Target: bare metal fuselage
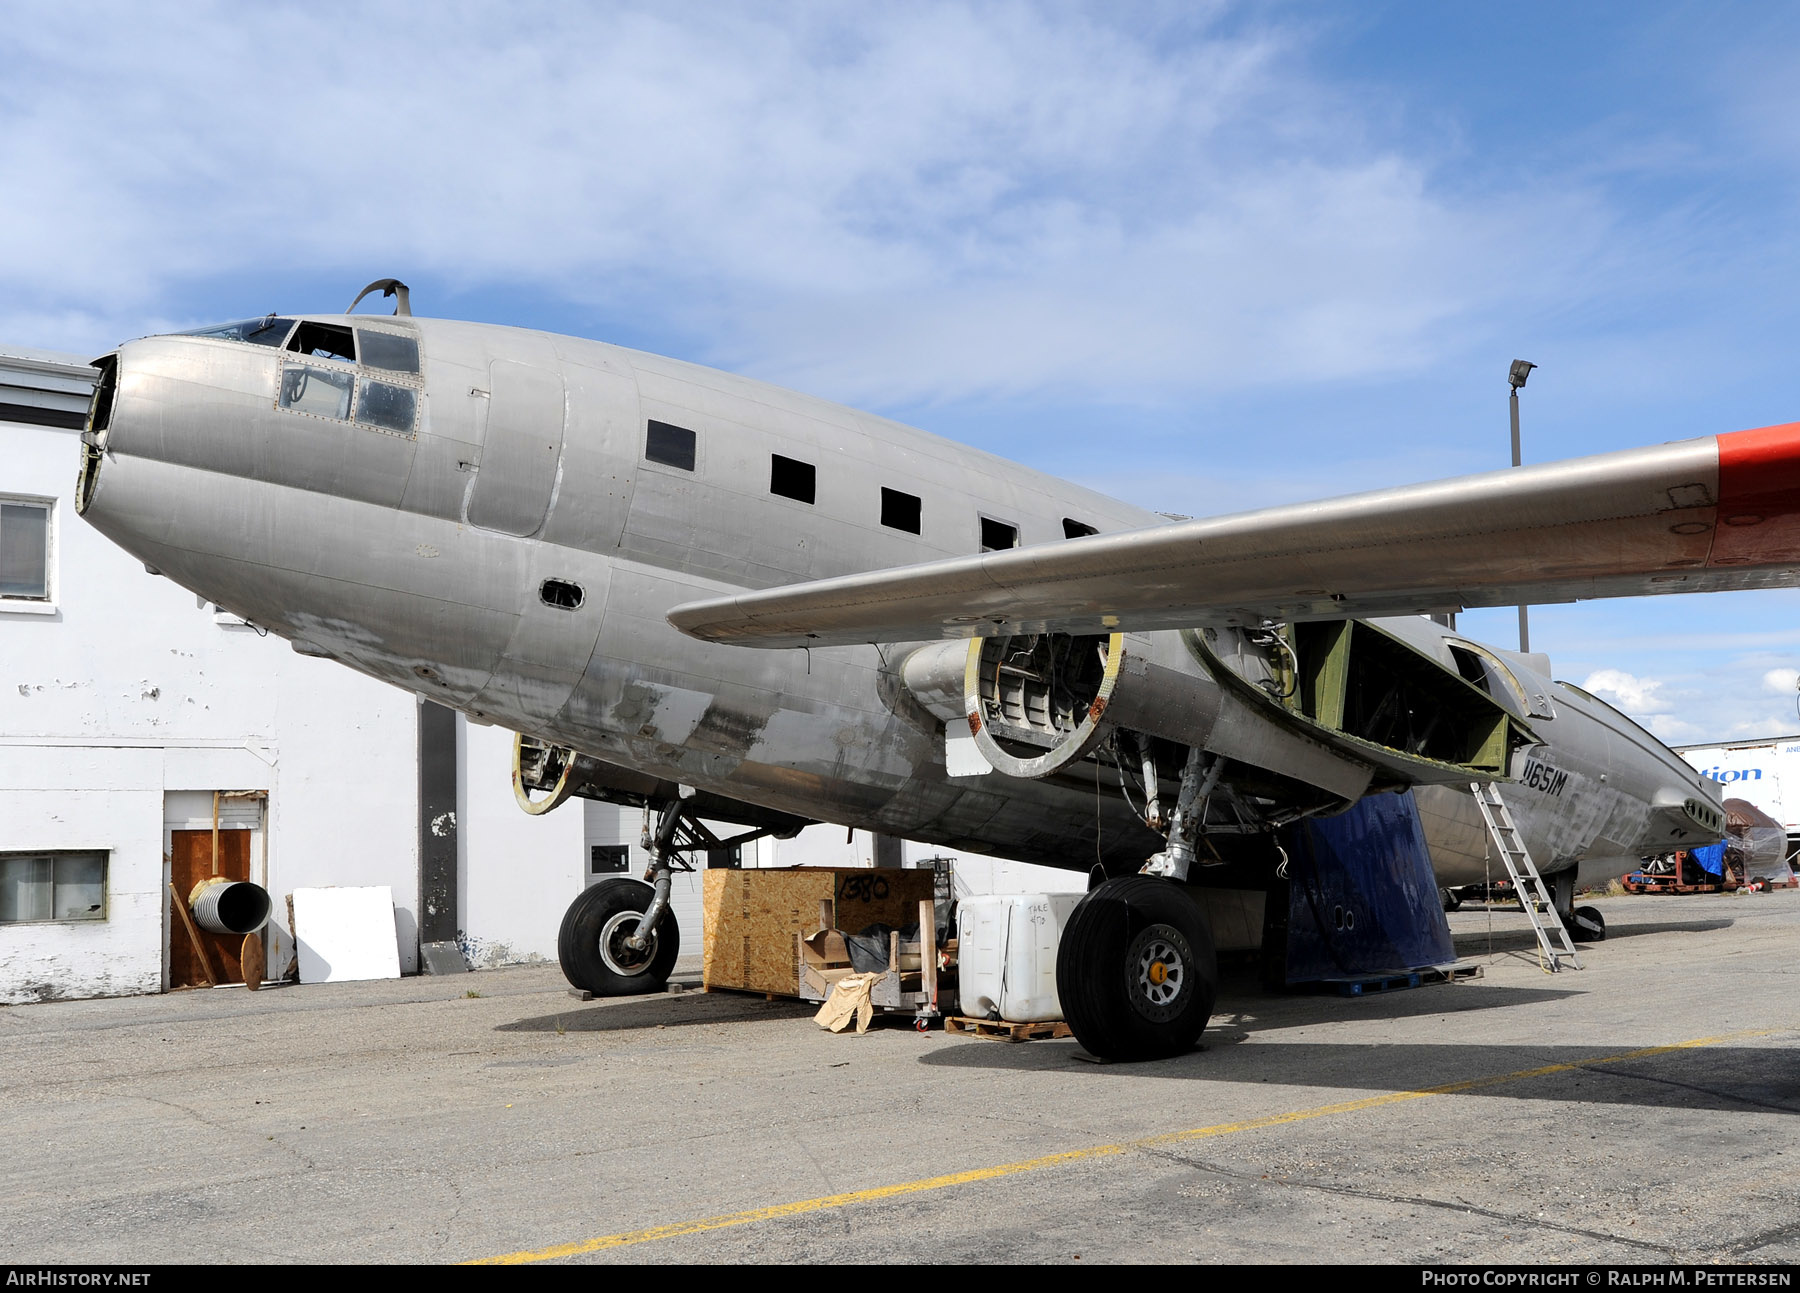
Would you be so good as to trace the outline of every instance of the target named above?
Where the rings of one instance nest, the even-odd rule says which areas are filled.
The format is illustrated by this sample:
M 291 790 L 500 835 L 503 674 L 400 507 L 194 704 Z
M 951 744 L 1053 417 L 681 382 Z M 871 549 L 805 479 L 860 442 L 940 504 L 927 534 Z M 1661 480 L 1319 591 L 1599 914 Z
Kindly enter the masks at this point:
M 946 774 L 943 723 L 901 681 L 900 664 L 919 643 L 766 651 L 703 643 L 671 628 L 665 612 L 686 601 L 979 551 L 984 520 L 1014 527 L 1023 546 L 1062 540 L 1068 520 L 1109 533 L 1160 524 L 1163 518 L 1052 477 L 883 419 L 731 375 L 592 341 L 451 321 L 352 317 L 318 319 L 418 339 L 419 373 L 395 374 L 234 340 L 158 336 L 122 346 L 81 502 L 87 519 L 159 572 L 311 651 L 480 718 L 662 778 L 771 809 L 945 845 L 1067 866 L 1141 859 L 1162 845 L 1117 791 L 1087 772 L 1039 780 Z M 1542 743 L 1515 751 L 1508 797 L 1543 870 L 1580 866 L 1585 878 L 1624 868 L 1642 852 L 1706 841 L 1675 804 L 1718 795 L 1670 751 L 1606 707 L 1535 674 L 1528 659 L 1508 659 L 1534 711 L 1522 716 Z M 1215 682 L 1173 631 L 1129 637 L 1135 657 L 1184 676 L 1202 718 L 1191 743 L 1352 799 L 1370 785 L 1370 767 L 1288 729 Z M 282 407 L 284 382 L 304 366 L 414 392 L 412 425 L 376 427 L 328 408 Z M 1424 787 L 1420 805 L 1442 883 L 1480 880 L 1486 853 L 1467 788 Z M 651 421 L 693 432 L 693 465 L 648 460 L 644 435 Z M 1450 631 L 1411 618 L 1386 627 L 1450 669 Z M 814 468 L 812 501 L 771 491 L 772 455 Z M 883 490 L 918 499 L 917 534 L 883 521 Z M 577 594 L 547 599 L 546 581 Z

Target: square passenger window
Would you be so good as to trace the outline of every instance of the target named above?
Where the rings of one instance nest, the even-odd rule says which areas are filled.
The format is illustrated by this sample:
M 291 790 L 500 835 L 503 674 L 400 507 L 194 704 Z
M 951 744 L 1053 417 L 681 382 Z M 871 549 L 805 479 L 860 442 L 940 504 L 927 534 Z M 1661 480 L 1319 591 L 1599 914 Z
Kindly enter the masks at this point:
M 881 525 L 915 534 L 921 533 L 921 499 L 917 496 L 882 486 L 880 521 Z
M 1061 521 L 1066 538 L 1071 539 L 1098 534 L 1097 527 L 1066 517 Z
M 283 369 L 279 407 L 346 421 L 350 414 L 352 388 L 354 380 L 350 373 L 302 366 L 292 366 Z
M 697 437 L 693 431 L 651 419 L 648 423 L 645 452 L 646 460 L 692 472 L 695 470 Z
M 351 329 L 343 327 L 303 321 L 296 329 L 286 348 L 303 355 L 354 362 L 355 358 L 355 345 Z
M 816 488 L 816 469 L 814 465 L 772 453 L 770 490 L 774 494 L 809 504 L 814 503 Z
M 413 337 L 358 328 L 358 342 L 363 365 L 398 372 L 415 374 L 419 372 L 419 342 Z
M 1018 546 L 1018 528 L 1013 524 L 982 516 L 980 520 L 981 532 L 981 550 L 985 552 L 1013 548 Z

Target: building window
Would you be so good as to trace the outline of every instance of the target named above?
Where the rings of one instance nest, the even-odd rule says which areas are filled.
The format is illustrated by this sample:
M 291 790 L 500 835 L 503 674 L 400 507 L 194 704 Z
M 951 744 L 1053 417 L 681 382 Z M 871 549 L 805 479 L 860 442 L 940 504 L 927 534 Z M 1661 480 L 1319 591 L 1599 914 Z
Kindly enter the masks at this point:
M 1016 525 L 988 517 L 981 516 L 980 523 L 981 550 L 985 552 L 1014 548 L 1018 546 L 1018 529 Z
M 626 872 L 629 868 L 629 846 L 622 844 L 595 844 L 590 847 L 590 874 L 598 875 Z
M 1070 539 L 1094 535 L 1099 532 L 1095 527 L 1065 516 L 1062 521 L 1065 538 Z
M 68 853 L 40 854 L 0 854 L 0 924 L 48 921 L 85 921 L 106 919 L 106 853 Z
M 884 526 L 915 534 L 921 533 L 921 498 L 904 492 L 884 487 L 881 491 L 880 523 Z
M 772 454 L 770 491 L 774 494 L 808 504 L 814 503 L 816 488 L 816 469 L 814 465 L 777 454 Z
M 50 555 L 50 535 L 51 501 L 0 498 L 0 602 L 14 602 L 48 604 L 51 600 Z
M 651 419 L 648 423 L 645 452 L 645 458 L 649 461 L 691 472 L 695 470 L 697 437 L 693 431 Z

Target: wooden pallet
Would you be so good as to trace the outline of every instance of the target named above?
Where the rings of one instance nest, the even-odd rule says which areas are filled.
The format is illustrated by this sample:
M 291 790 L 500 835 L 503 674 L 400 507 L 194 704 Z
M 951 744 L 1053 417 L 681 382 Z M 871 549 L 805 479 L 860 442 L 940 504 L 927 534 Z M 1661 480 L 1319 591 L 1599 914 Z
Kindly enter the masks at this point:
M 1347 997 L 1369 995 L 1418 987 L 1424 982 L 1419 972 L 1404 972 L 1385 975 L 1323 980 L 1320 985 L 1339 995 Z
M 1021 1023 L 956 1016 L 946 1016 L 944 1023 L 946 1033 L 1016 1042 L 1041 1039 L 1053 1039 L 1071 1037 L 1072 1033 L 1067 1023 L 1059 1020 Z
M 1484 977 L 1484 967 L 1478 964 L 1468 963 L 1458 963 L 1452 965 L 1426 968 L 1420 971 L 1425 983 L 1458 982 Z

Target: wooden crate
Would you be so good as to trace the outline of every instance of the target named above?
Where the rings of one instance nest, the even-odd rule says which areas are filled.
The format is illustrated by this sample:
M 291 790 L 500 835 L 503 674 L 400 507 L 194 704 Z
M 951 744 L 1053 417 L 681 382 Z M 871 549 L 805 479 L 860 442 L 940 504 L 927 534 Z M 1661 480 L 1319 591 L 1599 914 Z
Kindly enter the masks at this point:
M 780 869 L 708 869 L 703 876 L 703 982 L 706 989 L 729 988 L 793 997 L 798 985 L 797 937 L 819 929 L 821 900 L 832 905 L 832 927 L 855 933 L 875 923 L 905 928 L 917 920 L 919 900 L 933 897 L 933 872 L 926 871 L 856 868 L 788 868 Z

